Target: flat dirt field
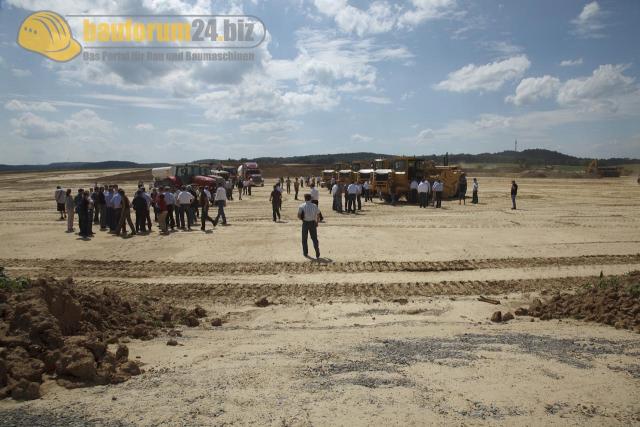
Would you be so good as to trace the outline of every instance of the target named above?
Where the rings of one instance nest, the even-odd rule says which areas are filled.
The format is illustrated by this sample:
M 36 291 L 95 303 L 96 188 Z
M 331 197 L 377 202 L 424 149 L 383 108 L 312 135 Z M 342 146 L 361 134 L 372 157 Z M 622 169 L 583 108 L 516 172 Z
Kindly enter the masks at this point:
M 314 262 L 302 256 L 296 200 L 284 194 L 282 223 L 272 223 L 268 197 L 272 180 L 244 200 L 228 202 L 229 225 L 203 234 L 199 229 L 162 236 L 155 227 L 151 234 L 122 238 L 98 231 L 90 242 L 65 232 L 65 223 L 57 220 L 53 195 L 56 184 L 76 190 L 121 171 L 0 174 L 0 262 L 10 276 L 73 278 L 78 287 L 92 289 L 110 288 L 129 298 L 158 300 L 186 308 L 199 304 L 207 310 L 207 319 L 195 328 L 182 327 L 177 346 L 167 346 L 167 334 L 148 341 L 130 340 L 130 359 L 142 361 L 144 373 L 122 384 L 66 390 L 51 380 L 44 383 L 42 399 L 26 402 L 0 400 L 0 425 L 346 425 L 640 425 L 640 333 L 572 319 L 542 321 L 523 315 L 503 324 L 489 321 L 494 310 L 510 311 L 558 291 L 572 291 L 605 275 L 621 275 L 640 268 L 640 187 L 633 178 L 593 180 L 519 179 L 518 211 L 510 210 L 509 178 L 480 177 L 480 205 L 445 202 L 443 209 L 367 202 L 356 216 L 333 213 L 327 191 L 322 189 L 320 204 L 326 220 L 319 228 L 322 259 Z M 502 301 L 499 307 L 476 300 L 480 294 Z M 225 319 L 221 328 L 209 324 L 214 316 Z M 263 296 L 272 304 L 264 308 L 254 305 Z M 120 182 L 131 195 L 136 182 Z

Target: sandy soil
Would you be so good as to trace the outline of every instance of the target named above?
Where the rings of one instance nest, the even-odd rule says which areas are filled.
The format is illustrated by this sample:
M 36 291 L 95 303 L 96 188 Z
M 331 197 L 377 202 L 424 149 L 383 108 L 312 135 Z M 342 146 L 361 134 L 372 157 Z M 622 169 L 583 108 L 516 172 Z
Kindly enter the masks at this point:
M 159 425 L 266 424 L 270 425 L 495 424 L 538 425 L 627 425 L 640 423 L 640 335 L 579 321 L 532 321 L 524 316 L 505 324 L 492 324 L 488 319 L 497 307 L 475 300 L 479 293 L 500 299 L 502 312 L 527 304 L 532 298 L 582 286 L 601 274 L 620 274 L 640 269 L 640 187 L 632 178 L 590 180 L 520 179 L 519 211 L 510 210 L 509 178 L 480 178 L 480 206 L 446 202 L 441 210 L 367 203 L 358 215 L 338 215 L 331 211 L 328 193 L 321 193 L 321 206 L 327 221 L 319 227 L 322 261 L 308 261 L 301 256 L 296 206 L 300 203 L 285 195 L 282 223 L 272 223 L 267 187 L 255 190 L 253 197 L 230 202 L 227 211 L 230 225 L 205 233 L 198 231 L 121 238 L 99 232 L 90 242 L 64 232 L 65 224 L 58 221 L 52 194 L 57 183 L 69 188 L 88 187 L 99 177 L 127 171 L 71 172 L 65 173 L 0 174 L 0 262 L 11 275 L 73 277 L 79 286 L 117 288 L 122 294 L 169 301 L 186 306 L 198 302 L 209 310 L 209 317 L 224 317 L 223 327 L 204 326 L 184 330 L 179 347 L 166 347 L 167 338 L 129 343 L 131 353 L 145 363 L 146 372 L 122 385 L 65 390 L 50 382 L 42 399 L 26 403 L 0 401 L 0 425 L 20 424 L 31 425 Z M 258 309 L 252 303 L 263 296 L 276 304 Z M 128 182 L 124 187 L 131 192 L 136 183 Z

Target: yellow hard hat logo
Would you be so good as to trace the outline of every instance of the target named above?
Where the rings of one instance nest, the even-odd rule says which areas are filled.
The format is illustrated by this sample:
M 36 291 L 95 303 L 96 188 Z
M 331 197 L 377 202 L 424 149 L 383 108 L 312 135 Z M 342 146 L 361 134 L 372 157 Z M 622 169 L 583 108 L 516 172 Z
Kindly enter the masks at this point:
M 47 11 L 40 11 L 32 14 L 25 19 L 19 27 L 17 41 L 20 46 L 27 50 L 32 51 L 59 62 L 65 62 L 74 58 L 80 53 L 82 49 L 80 45 L 72 36 L 70 28 L 66 20 L 55 12 Z

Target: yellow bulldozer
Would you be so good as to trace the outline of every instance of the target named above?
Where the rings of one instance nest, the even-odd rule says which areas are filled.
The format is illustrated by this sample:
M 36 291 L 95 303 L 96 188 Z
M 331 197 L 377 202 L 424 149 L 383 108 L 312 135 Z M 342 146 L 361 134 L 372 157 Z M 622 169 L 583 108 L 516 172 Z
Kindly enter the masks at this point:
M 607 177 L 620 177 L 622 172 L 621 168 L 614 166 L 598 166 L 598 162 L 596 158 L 586 167 L 586 173 L 589 175 L 600 178 Z

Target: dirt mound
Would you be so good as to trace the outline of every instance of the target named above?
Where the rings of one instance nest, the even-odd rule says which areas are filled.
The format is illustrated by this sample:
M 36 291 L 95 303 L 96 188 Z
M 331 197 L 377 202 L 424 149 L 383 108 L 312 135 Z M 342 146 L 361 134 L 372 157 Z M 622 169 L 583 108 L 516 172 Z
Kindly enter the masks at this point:
M 108 350 L 108 344 L 116 343 L 120 337 L 147 339 L 156 336 L 160 327 L 173 327 L 175 320 L 188 325 L 195 316 L 201 317 L 207 313 L 199 306 L 194 310 L 155 305 L 148 301 L 134 302 L 123 299 L 111 290 L 104 289 L 102 293 L 82 291 L 76 288 L 71 279 L 60 281 L 52 279 L 39 279 L 34 281 L 9 279 L 0 271 L 0 399 L 9 396 L 18 399 L 34 399 L 40 397 L 40 385 L 46 375 L 56 379 L 59 384 L 69 388 L 98 384 L 106 384 L 122 382 L 141 372 L 138 363 L 128 360 L 128 349 L 121 344 L 115 353 Z
M 144 169 L 146 170 L 129 171 L 121 173 L 104 176 L 97 178 L 97 182 L 101 182 L 118 183 L 134 181 L 142 181 L 146 183 L 152 181 L 153 177 L 150 169 Z
M 636 271 L 624 276 L 615 276 L 607 278 L 601 278 L 598 282 L 583 289 L 574 294 L 556 294 L 549 301 L 532 305 L 528 311 L 530 315 L 538 317 L 542 320 L 556 319 L 568 317 L 607 324 L 619 328 L 630 329 L 640 333 L 640 271 Z

